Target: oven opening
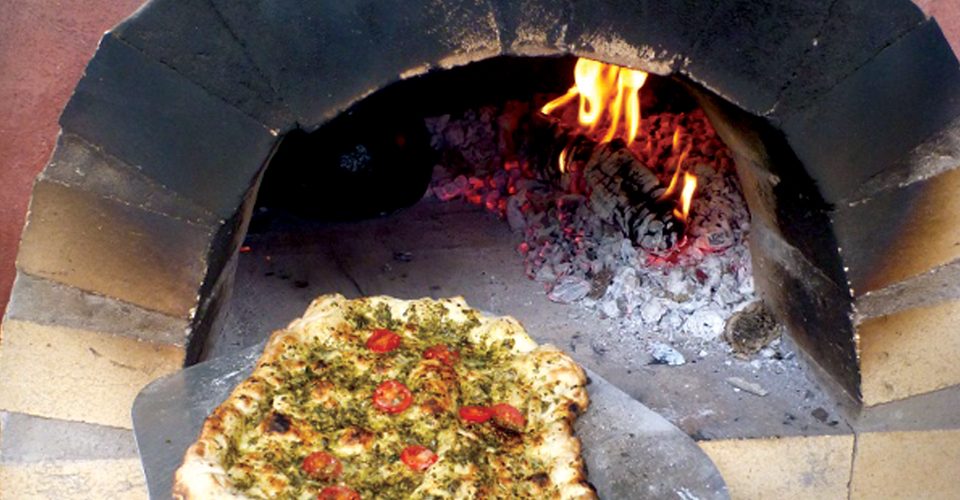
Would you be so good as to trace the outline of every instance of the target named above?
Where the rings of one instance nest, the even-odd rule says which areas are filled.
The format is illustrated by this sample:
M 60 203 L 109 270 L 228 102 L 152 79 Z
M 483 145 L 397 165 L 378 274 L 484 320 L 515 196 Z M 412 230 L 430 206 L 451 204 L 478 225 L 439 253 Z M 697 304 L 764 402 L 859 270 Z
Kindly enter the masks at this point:
M 758 424 L 786 425 L 769 400 L 783 397 L 805 426 L 835 427 L 839 420 L 833 399 L 806 376 L 782 323 L 759 298 L 754 286 L 749 246 L 750 217 L 733 156 L 701 105 L 704 91 L 689 82 L 576 57 L 501 57 L 404 80 L 375 93 L 313 132 L 295 131 L 284 137 L 263 177 L 246 239 L 241 247 L 233 296 L 222 332 L 208 340 L 205 357 L 211 358 L 256 343 L 300 314 L 315 296 L 338 292 L 350 297 L 384 295 L 405 298 L 464 296 L 469 304 L 486 312 L 516 316 L 539 342 L 559 345 L 577 360 L 664 414 L 692 435 L 710 439 L 745 432 L 772 433 Z

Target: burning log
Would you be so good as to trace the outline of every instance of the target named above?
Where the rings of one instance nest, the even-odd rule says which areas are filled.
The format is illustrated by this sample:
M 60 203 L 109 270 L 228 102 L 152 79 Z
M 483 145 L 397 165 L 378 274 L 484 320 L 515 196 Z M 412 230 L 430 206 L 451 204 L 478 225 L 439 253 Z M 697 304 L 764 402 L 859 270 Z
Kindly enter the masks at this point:
M 675 200 L 662 198 L 665 190 L 657 176 L 628 149 L 623 141 L 617 139 L 611 142 L 596 145 L 583 167 L 585 183 L 589 194 L 590 208 L 599 218 L 617 227 L 635 244 L 650 253 L 663 254 L 673 249 L 683 238 L 685 223 L 674 215 Z
M 599 143 L 551 117 L 543 116 L 533 120 L 535 131 L 534 150 L 538 152 L 544 176 L 565 191 L 584 194 L 588 197 L 590 209 L 599 219 L 617 228 L 638 247 L 650 253 L 661 255 L 669 253 L 683 238 L 686 225 L 675 213 L 676 199 L 663 197 L 666 190 L 657 175 L 630 150 L 622 139 Z

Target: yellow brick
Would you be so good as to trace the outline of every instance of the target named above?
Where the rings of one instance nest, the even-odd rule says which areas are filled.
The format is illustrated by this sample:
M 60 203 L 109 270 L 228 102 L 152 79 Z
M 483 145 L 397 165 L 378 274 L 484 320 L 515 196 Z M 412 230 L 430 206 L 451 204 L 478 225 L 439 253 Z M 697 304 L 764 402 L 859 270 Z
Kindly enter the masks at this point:
M 890 432 L 864 433 L 859 436 L 851 486 L 851 498 L 858 499 L 953 499 L 960 498 L 960 430 L 943 431 Z
M 62 499 L 81 500 L 100 500 L 104 499 L 133 500 L 146 499 L 148 495 L 138 459 L 118 459 L 114 460 L 63 461 L 32 463 L 0 463 L 0 500 Z
M 903 209 L 906 213 L 894 240 L 884 243 L 884 257 L 871 264 L 875 267 L 873 275 L 862 292 L 879 289 L 918 275 L 936 267 L 952 262 L 960 258 L 960 247 L 957 243 L 957 235 L 960 230 L 960 186 L 960 168 L 956 168 L 906 188 L 918 190 L 915 196 L 907 201 Z M 872 206 L 869 200 L 863 207 L 868 210 Z
M 47 181 L 39 181 L 34 185 L 27 223 L 24 228 L 17 257 L 17 268 L 23 272 L 82 290 L 117 299 L 175 317 L 187 317 L 196 305 L 197 293 L 206 270 L 205 260 L 211 239 L 210 228 L 192 225 L 170 217 L 142 210 L 100 197 L 92 193 Z
M 180 369 L 184 355 L 183 348 L 93 332 L 7 319 L 0 334 L 0 409 L 59 419 L 86 422 L 131 429 L 130 411 L 134 398 L 143 386 L 157 378 Z
M 731 496 L 734 500 L 749 499 L 846 499 L 851 467 L 854 439 L 852 435 L 825 436 L 709 441 L 698 443 L 714 462 L 726 482 Z
M 891 315 L 870 319 L 859 325 L 861 359 L 862 389 L 865 404 L 869 406 L 932 391 L 960 383 L 960 300 L 938 305 L 912 309 Z

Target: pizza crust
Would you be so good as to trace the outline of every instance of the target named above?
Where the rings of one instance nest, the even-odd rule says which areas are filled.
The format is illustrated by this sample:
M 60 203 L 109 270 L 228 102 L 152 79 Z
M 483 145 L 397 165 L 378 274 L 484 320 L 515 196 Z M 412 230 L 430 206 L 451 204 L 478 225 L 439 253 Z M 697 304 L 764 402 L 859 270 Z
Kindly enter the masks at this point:
M 465 332 L 470 343 L 481 346 L 507 348 L 512 359 L 509 365 L 526 382 L 540 407 L 527 410 L 528 429 L 538 430 L 519 443 L 521 453 L 544 464 L 549 473 L 523 478 L 533 490 L 553 491 L 549 497 L 568 499 L 596 498 L 595 489 L 587 482 L 579 439 L 573 434 L 573 422 L 588 406 L 585 373 L 574 361 L 552 345 L 539 346 L 528 336 L 519 322 L 509 317 L 485 317 L 469 307 L 462 298 L 407 301 L 384 296 L 370 297 L 351 301 L 338 294 L 320 296 L 312 302 L 303 316 L 271 335 L 250 377 L 236 387 L 228 397 L 205 421 L 197 441 L 186 450 L 183 463 L 175 473 L 173 495 L 175 499 L 222 499 L 250 498 L 237 489 L 223 465 L 234 437 L 245 418 L 265 412 L 264 405 L 276 406 L 276 401 L 269 400 L 272 388 L 281 386 L 287 376 L 292 376 L 305 369 L 305 362 L 284 354 L 290 350 L 311 342 L 333 349 L 343 343 L 357 341 L 346 321 L 347 310 L 354 305 L 373 308 L 386 306 L 394 318 L 409 319 L 410 312 L 419 308 L 443 306 L 449 319 L 458 322 L 477 321 L 478 325 Z M 433 467 L 424 474 L 421 486 L 413 493 L 432 493 L 446 467 L 454 468 L 453 472 L 470 478 L 469 464 L 448 464 Z M 265 479 L 251 491 L 270 497 L 282 492 L 284 478 L 267 473 Z M 456 498 L 473 497 L 476 485 L 465 479 L 452 495 Z M 507 394 L 504 401 L 518 407 L 523 404 L 524 394 Z M 455 439 L 470 439 L 468 435 Z M 444 497 L 451 493 L 444 489 Z

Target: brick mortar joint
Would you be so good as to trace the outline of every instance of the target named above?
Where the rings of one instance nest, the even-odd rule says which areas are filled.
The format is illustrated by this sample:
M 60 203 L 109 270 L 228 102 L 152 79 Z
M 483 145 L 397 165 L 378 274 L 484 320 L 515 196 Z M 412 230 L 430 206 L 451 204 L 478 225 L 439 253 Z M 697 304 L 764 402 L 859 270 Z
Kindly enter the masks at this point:
M 17 274 L 27 276 L 35 280 L 49 282 L 57 286 L 61 286 L 68 290 L 67 293 L 75 292 L 92 296 L 104 300 L 116 302 L 122 306 L 134 308 L 147 313 L 161 316 L 165 319 L 188 322 L 194 319 L 195 311 L 192 311 L 190 316 L 184 317 L 170 315 L 166 312 L 151 308 L 116 297 L 105 295 L 99 292 L 82 288 L 52 279 L 48 277 L 39 276 L 31 273 L 17 265 L 16 270 Z M 85 328 L 39 321 L 26 317 L 22 318 L 14 316 L 12 311 L 8 308 L 0 319 L 0 326 L 4 320 L 21 320 L 44 326 L 73 328 L 78 330 L 91 331 L 89 328 Z M 139 337 L 121 334 L 112 334 L 108 332 L 100 332 L 106 334 L 135 339 L 141 339 Z M 11 294 L 10 303 L 16 298 Z M 169 345 L 180 345 L 175 343 Z
M 942 158 L 954 160 L 944 162 L 932 168 L 906 172 L 896 168 L 903 166 L 896 163 L 893 164 L 867 181 L 870 192 L 866 194 L 858 193 L 851 197 L 837 201 L 837 205 L 844 205 L 848 208 L 852 208 L 870 203 L 874 198 L 904 189 L 956 170 L 960 170 L 960 149 L 954 149 L 954 156 L 939 156 Z M 940 135 L 954 127 L 960 127 L 960 114 L 955 119 L 945 125 L 943 129 L 930 135 L 927 139 L 905 155 L 900 161 L 910 163 L 920 163 L 925 156 L 937 154 L 936 151 L 925 151 L 929 148 L 935 148 L 940 141 L 949 142 L 949 137 L 939 138 Z M 947 144 L 946 147 L 960 148 L 960 141 L 953 144 Z
M 960 261 L 955 261 L 937 266 L 918 275 L 911 277 L 878 290 L 870 291 L 859 297 L 854 303 L 854 324 L 858 325 L 867 320 L 896 314 L 914 309 L 940 306 L 960 299 L 960 286 L 943 293 L 930 293 L 924 285 L 924 280 L 932 280 L 941 272 L 948 273 L 951 268 L 957 268 L 960 273 Z M 912 298 L 909 292 L 919 290 Z M 907 298 L 903 299 L 906 294 Z
M 44 328 L 61 329 L 74 331 L 78 331 L 97 336 L 136 342 L 150 347 L 159 348 L 169 348 L 184 349 L 183 345 L 163 342 L 159 342 L 132 336 L 82 328 L 72 326 L 55 324 L 41 322 L 28 319 L 12 318 L 8 315 L 4 315 L 2 324 L 0 324 L 0 353 L 3 349 L 2 334 L 4 330 L 17 323 L 28 325 L 33 325 Z
M 249 53 L 246 46 L 221 11 L 217 7 L 212 0 L 206 0 L 206 4 L 210 7 L 240 49 L 243 54 L 245 59 L 269 87 L 273 93 L 286 115 L 290 116 L 294 121 L 285 128 L 276 131 L 279 135 L 283 135 L 292 130 L 301 128 L 295 115 L 281 95 L 279 88 L 266 73 L 254 60 Z
M 206 228 L 213 224 L 221 225 L 225 222 L 208 209 L 184 197 L 167 186 L 147 176 L 137 167 L 103 149 L 78 133 L 65 131 L 61 127 L 60 136 L 74 138 L 97 153 L 126 167 L 127 171 L 149 186 L 155 188 L 175 198 L 179 203 L 188 204 L 192 207 L 201 211 L 210 218 L 194 220 L 136 204 L 109 194 L 98 193 L 47 175 L 46 168 L 38 175 L 37 180 L 58 184 L 58 185 L 92 194 L 102 199 L 185 223 L 198 228 Z M 52 156 L 47 165 L 53 162 Z

